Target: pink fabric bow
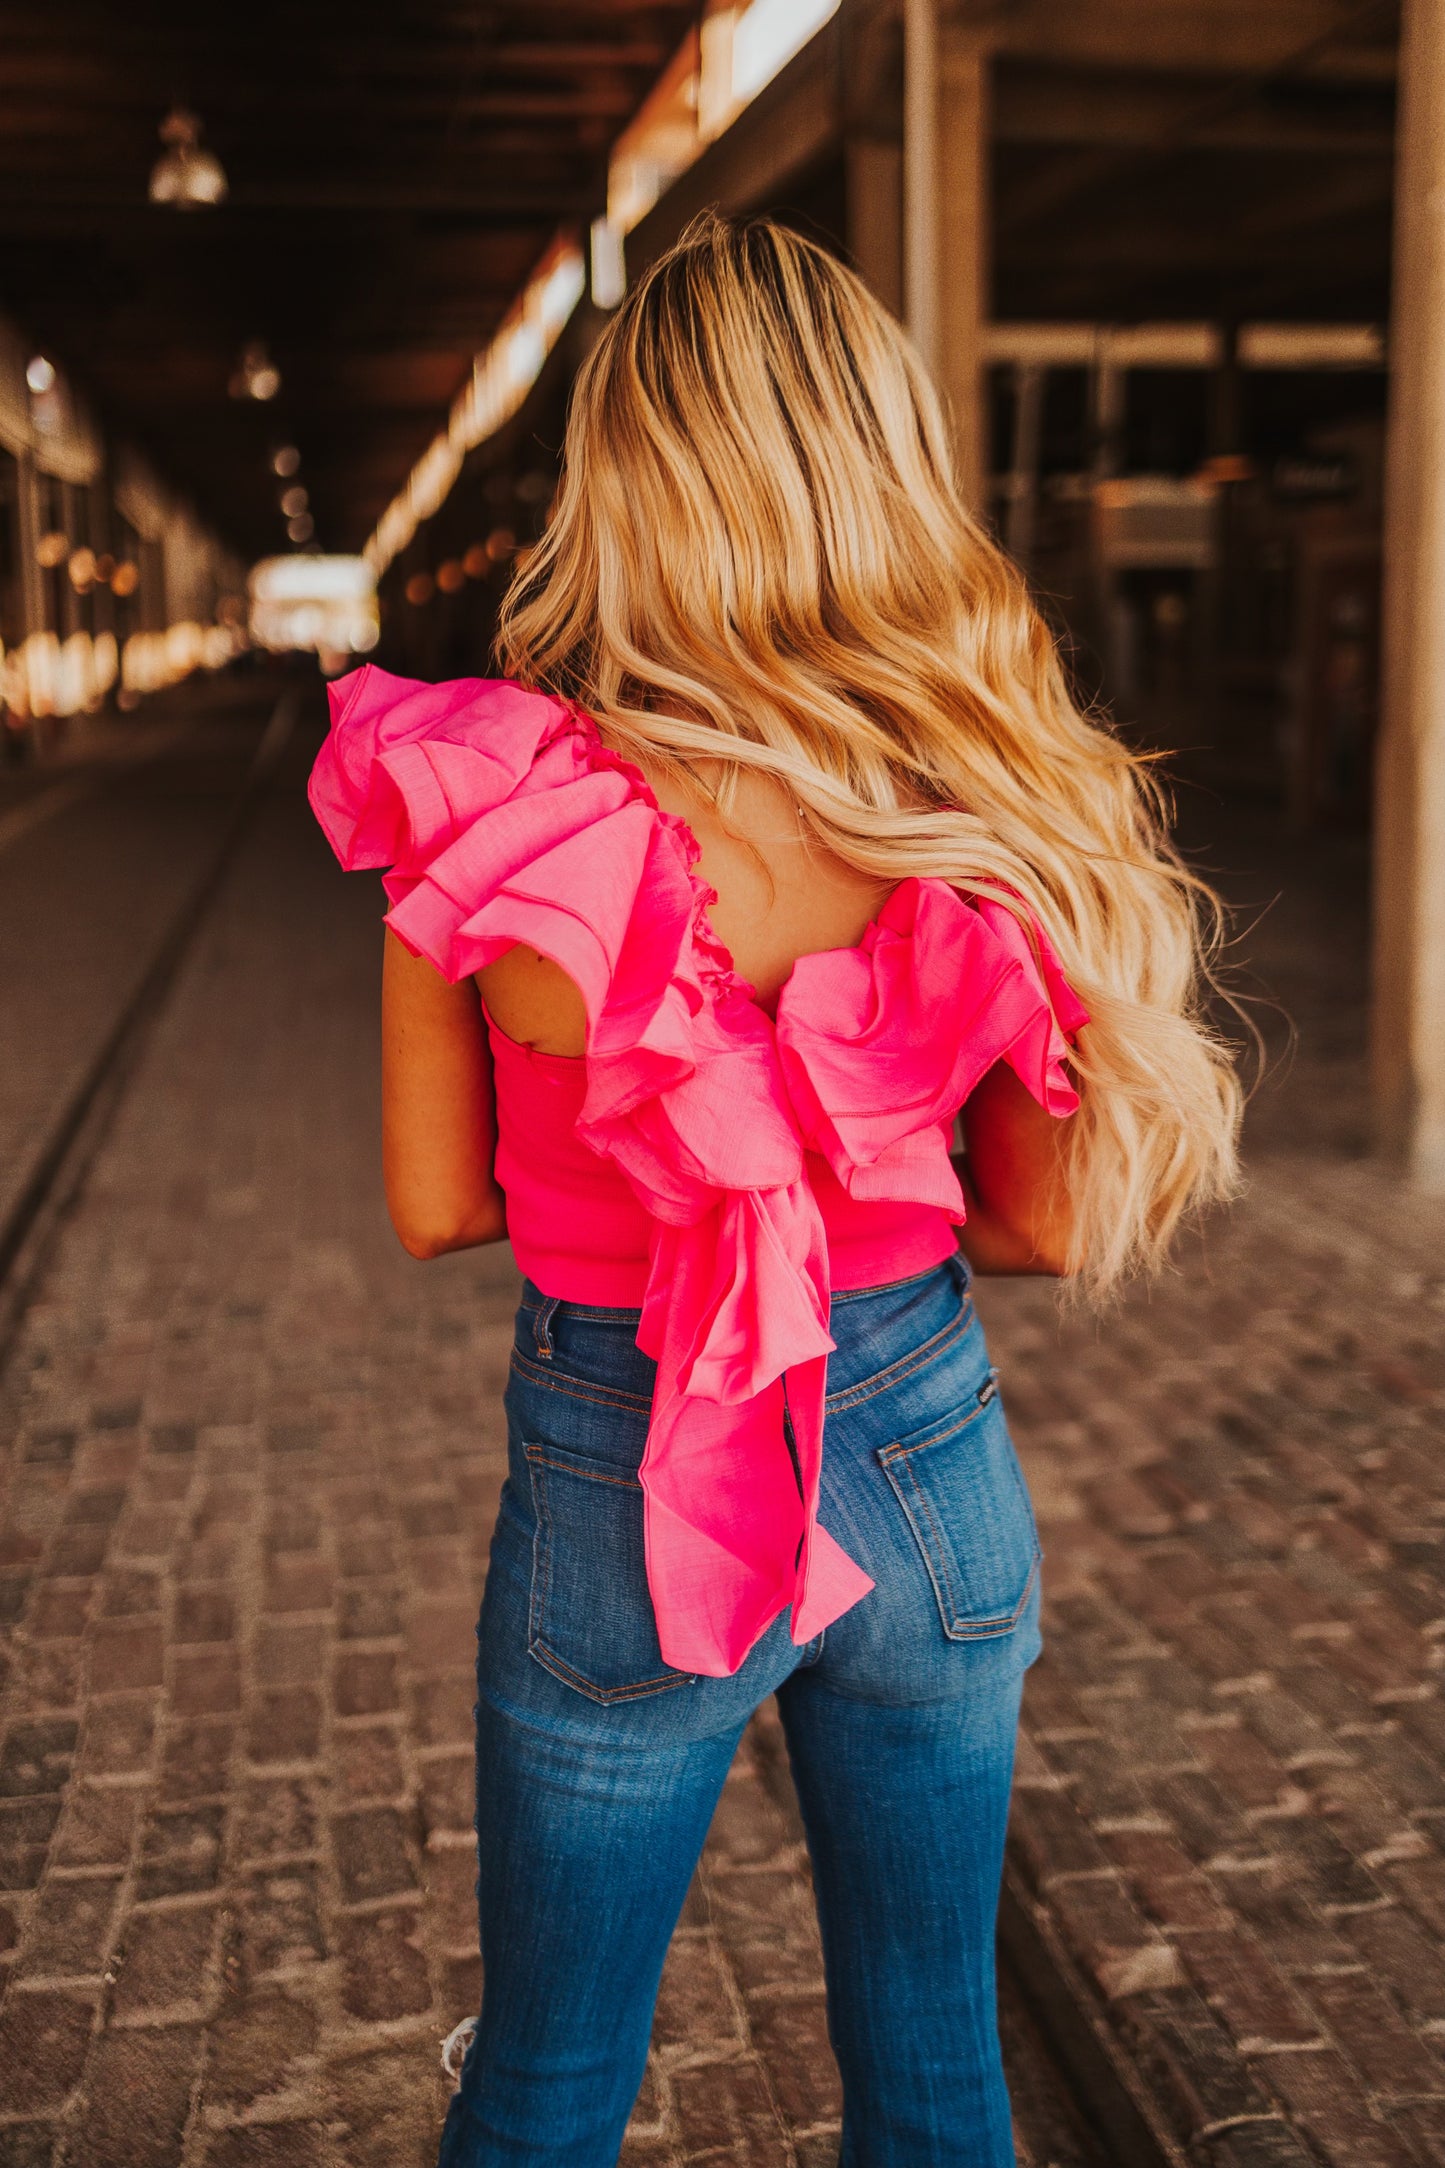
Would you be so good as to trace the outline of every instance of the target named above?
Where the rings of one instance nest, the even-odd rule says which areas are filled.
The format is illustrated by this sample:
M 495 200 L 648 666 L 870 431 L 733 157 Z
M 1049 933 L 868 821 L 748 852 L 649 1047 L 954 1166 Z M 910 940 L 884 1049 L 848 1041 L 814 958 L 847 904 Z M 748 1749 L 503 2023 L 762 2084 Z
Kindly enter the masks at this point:
M 830 1301 L 826 1239 L 805 1156 L 817 1152 L 853 1197 L 924 1202 L 963 1220 L 963 1202 L 946 1143 L 953 1115 L 986 1068 L 1003 1058 L 1053 1114 L 1076 1106 L 1063 1034 L 1086 1020 L 1040 933 L 1031 937 L 1003 905 L 966 900 L 939 880 L 903 881 L 857 948 L 801 958 L 771 1023 L 711 936 L 692 838 L 580 714 L 509 684 L 479 680 L 420 687 L 368 667 L 332 687 L 333 728 L 312 773 L 311 801 L 344 867 L 388 865 L 389 925 L 454 981 L 523 942 L 555 960 L 580 988 L 588 1015 L 587 1090 L 578 1134 L 622 1173 L 652 1218 L 650 1270 L 637 1341 L 659 1365 L 642 1480 L 650 1587 L 664 1661 L 683 1672 L 730 1675 L 785 1609 L 795 1642 L 811 1640 L 873 1585 L 817 1521 Z

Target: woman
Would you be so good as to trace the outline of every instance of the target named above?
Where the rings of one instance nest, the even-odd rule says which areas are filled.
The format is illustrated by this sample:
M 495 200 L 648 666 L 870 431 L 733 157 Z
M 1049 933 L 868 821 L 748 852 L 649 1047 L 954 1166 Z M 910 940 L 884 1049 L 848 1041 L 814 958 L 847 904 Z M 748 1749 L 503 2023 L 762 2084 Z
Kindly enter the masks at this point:
M 510 1237 L 524 1280 L 507 1402 L 510 1460 L 479 1629 L 477 1785 L 484 1999 L 442 2138 L 442 2165 L 614 2163 L 642 2073 L 661 1963 L 740 1732 L 763 1697 L 777 1693 L 813 1859 L 849 2168 L 997 2167 L 1014 2159 L 994 2014 L 993 1935 L 1021 1680 L 1038 1649 L 1038 1538 L 969 1289 L 971 1272 L 1073 1274 L 1095 1291 L 1160 1258 L 1183 1211 L 1231 1187 L 1238 1098 L 1229 1058 L 1201 1018 L 1201 892 L 1168 853 L 1139 764 L 1072 706 L 1055 648 L 1013 570 L 957 500 L 938 399 L 901 333 L 846 268 L 782 227 L 705 218 L 629 294 L 578 377 L 555 516 L 507 599 L 498 646 L 513 680 L 416 687 L 368 668 L 341 686 L 311 797 L 343 864 L 390 867 L 383 1005 L 386 1194 L 401 1241 L 419 1258 Z

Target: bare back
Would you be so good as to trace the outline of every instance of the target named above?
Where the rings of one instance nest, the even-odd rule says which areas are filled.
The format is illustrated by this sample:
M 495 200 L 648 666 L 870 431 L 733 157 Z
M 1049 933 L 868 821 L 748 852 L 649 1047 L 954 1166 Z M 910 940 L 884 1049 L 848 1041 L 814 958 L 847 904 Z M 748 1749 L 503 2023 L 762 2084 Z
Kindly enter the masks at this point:
M 822 848 L 800 821 L 793 796 L 770 776 L 742 774 L 726 823 L 685 781 L 638 763 L 664 809 L 685 819 L 701 846 L 700 874 L 718 894 L 709 922 L 770 1014 L 799 956 L 856 945 L 895 884 L 860 873 Z M 499 1030 L 540 1052 L 580 1057 L 585 1050 L 585 1014 L 579 990 L 559 967 L 533 950 L 518 946 L 477 975 L 484 1001 Z

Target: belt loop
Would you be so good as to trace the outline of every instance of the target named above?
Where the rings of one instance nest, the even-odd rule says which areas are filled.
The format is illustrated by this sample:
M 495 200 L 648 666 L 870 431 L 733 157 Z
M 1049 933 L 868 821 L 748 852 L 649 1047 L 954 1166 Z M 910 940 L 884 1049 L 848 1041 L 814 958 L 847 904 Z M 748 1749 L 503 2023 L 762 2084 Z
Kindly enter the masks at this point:
M 553 1318 L 560 1305 L 560 1298 L 544 1298 L 534 1314 L 534 1338 L 537 1358 L 542 1361 L 552 1361 L 554 1354 L 554 1348 L 550 1329 Z

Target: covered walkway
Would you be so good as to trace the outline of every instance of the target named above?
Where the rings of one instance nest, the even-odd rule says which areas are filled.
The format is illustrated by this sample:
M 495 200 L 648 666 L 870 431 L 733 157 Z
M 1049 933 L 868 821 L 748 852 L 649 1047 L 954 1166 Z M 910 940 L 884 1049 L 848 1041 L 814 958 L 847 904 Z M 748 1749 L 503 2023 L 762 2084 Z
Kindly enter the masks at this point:
M 0 1719 L 0 2160 L 136 2167 L 425 2168 L 445 2094 L 438 2044 L 478 1992 L 471 1886 L 469 1645 L 503 1458 L 498 1412 L 515 1278 L 504 1251 L 413 1266 L 385 1227 L 376 1180 L 376 893 L 336 873 L 300 799 L 318 709 L 309 701 L 80 1164 L 68 1209 L 34 1235 L 3 1369 L 3 1586 L 11 1655 Z M 1356 846 L 1304 844 L 1244 954 L 1302 1022 L 1298 1057 L 1257 1102 L 1248 1199 L 1109 1326 L 1058 1319 L 1047 1287 L 992 1285 L 982 1292 L 1048 1547 L 1049 1651 L 1030 1682 L 1004 1937 L 1006 2012 L 1024 2161 L 1075 2168 L 1149 2156 L 1233 2168 L 1409 2168 L 1445 2157 L 1445 1812 L 1440 1683 L 1442 1218 L 1361 1158 L 1363 925 Z M 627 2161 L 827 2168 L 838 2116 L 803 1853 L 776 1729 L 764 1711 L 734 1772 L 672 1957 Z M 27 885 L 37 932 L 104 955 L 115 883 L 84 886 L 91 845 L 77 809 L 56 811 Z M 203 770 L 219 825 L 232 746 L 258 742 L 276 688 L 260 685 L 151 763 L 151 819 Z M 1216 848 L 1253 904 L 1278 881 L 1244 818 Z M 109 973 L 76 1008 L 79 1032 L 110 1030 Z M 1081 2069 L 1057 2048 L 1082 2023 L 1094 2042 Z M 31 959 L 10 959 L 0 995 L 8 1007 Z M 0 885 L 21 868 L 19 838 L 0 854 Z
M 484 671 L 501 593 L 548 516 L 570 378 L 624 287 L 702 205 L 776 212 L 848 255 L 922 343 L 950 395 L 963 475 L 1129 733 L 1185 746 L 1184 840 L 1240 909 L 1235 971 L 1258 996 L 1269 1071 L 1248 1116 L 1248 1194 L 1102 1322 L 1026 1282 L 978 1290 L 1043 1525 L 1048 1651 L 1029 1682 L 1001 1934 L 1003 2020 L 1024 2168 L 1426 2168 L 1445 2161 L 1445 1205 L 1439 1197 L 1445 1068 L 1445 686 L 1437 628 L 1445 565 L 1444 0 L 1016 0 L 544 0 L 477 10 L 440 0 L 374 20 L 334 6 L 147 25 L 93 0 L 62 0 L 0 32 L 0 87 L 24 118 L 0 149 L 0 847 L 0 2168 L 429 2168 L 447 2090 L 438 2050 L 479 1992 L 472 1891 L 470 1643 L 504 1459 L 499 1417 L 516 1279 L 501 1250 L 414 1266 L 386 1227 L 377 1171 L 377 889 L 337 873 L 301 798 L 323 711 L 315 656 L 263 661 L 267 620 L 246 614 L 246 564 L 269 558 L 274 624 L 336 668 L 352 653 L 422 677 Z M 625 2162 L 657 2168 L 832 2168 L 840 2116 L 801 1835 L 776 1722 L 764 1708 L 744 1741 L 673 1949 Z M 286 617 L 286 586 L 341 578 L 347 610 Z

